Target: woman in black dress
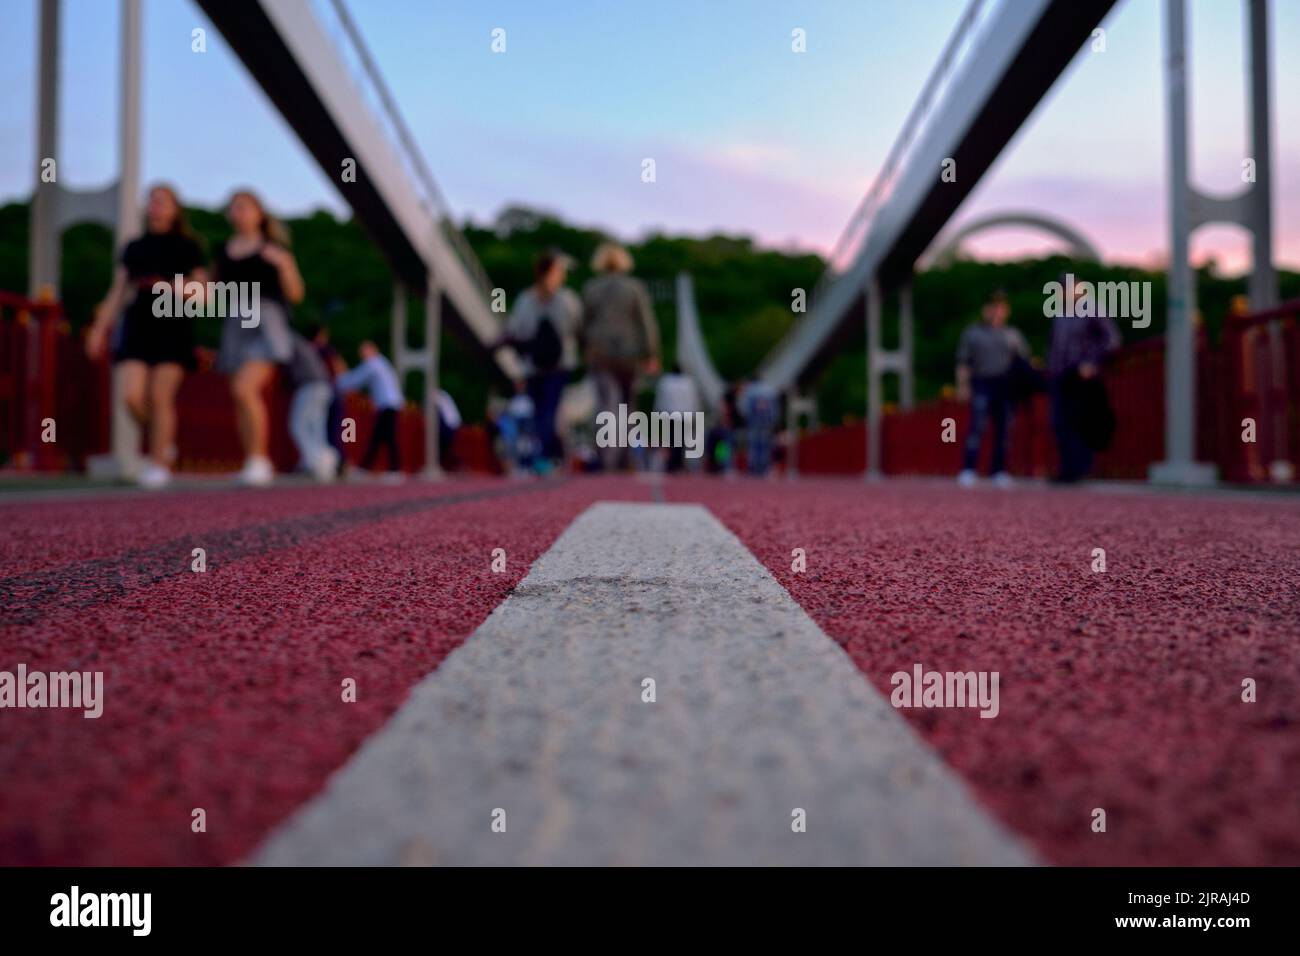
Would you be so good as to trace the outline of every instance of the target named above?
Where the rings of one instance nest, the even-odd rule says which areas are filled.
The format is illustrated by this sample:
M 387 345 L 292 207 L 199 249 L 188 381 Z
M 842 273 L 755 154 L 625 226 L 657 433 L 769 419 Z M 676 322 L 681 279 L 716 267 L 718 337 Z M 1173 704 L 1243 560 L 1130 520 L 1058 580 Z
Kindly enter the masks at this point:
M 170 467 L 175 456 L 176 418 L 175 397 L 186 370 L 194 367 L 195 319 L 176 307 L 184 293 L 176 287 L 176 276 L 182 276 L 182 286 L 206 281 L 203 250 L 191 231 L 174 189 L 160 185 L 150 189 L 144 220 L 144 235 L 126 245 L 110 291 L 97 308 L 86 339 L 87 354 L 97 360 L 108 350 L 110 334 L 116 327 L 111 354 L 118 366 L 127 409 L 148 433 L 149 461 L 138 478 L 145 487 L 161 487 L 170 481 Z M 154 291 L 158 283 L 166 283 L 166 291 Z
M 255 315 L 242 315 L 233 309 L 224 316 L 217 368 L 230 375 L 246 457 L 239 481 L 251 485 L 266 485 L 272 481 L 275 472 L 269 457 L 269 430 L 265 391 L 274 376 L 276 365 L 287 362 L 294 351 L 289 322 L 290 307 L 304 299 L 305 287 L 282 228 L 252 192 L 239 191 L 231 199 L 227 214 L 235 233 L 215 255 L 214 280 L 239 284 L 241 300 L 256 302 Z

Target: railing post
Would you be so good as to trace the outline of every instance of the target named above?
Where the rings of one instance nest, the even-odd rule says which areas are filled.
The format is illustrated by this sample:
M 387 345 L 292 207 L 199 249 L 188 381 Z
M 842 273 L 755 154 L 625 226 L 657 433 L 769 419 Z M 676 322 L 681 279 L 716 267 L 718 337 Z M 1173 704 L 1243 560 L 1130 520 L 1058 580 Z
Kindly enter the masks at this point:
M 35 468 L 41 472 L 57 468 L 59 447 L 58 443 L 46 443 L 43 439 L 43 421 L 48 417 L 56 422 L 56 426 L 64 429 L 65 441 L 71 434 L 68 422 L 59 423 L 57 419 L 58 409 L 58 329 L 61 313 L 54 303 L 38 310 L 36 316 L 36 328 L 39 344 L 40 358 L 37 407 L 35 412 L 36 438 L 34 449 Z
M 882 395 L 881 380 L 882 375 L 881 324 L 881 293 L 878 281 L 873 277 L 868 286 L 866 294 L 866 319 L 867 407 L 865 416 L 867 432 L 867 466 L 865 476 L 867 480 L 878 480 L 882 474 L 881 452 L 882 444 L 880 431 Z
M 1166 339 L 1165 402 L 1165 460 L 1150 466 L 1151 481 L 1182 485 L 1212 484 L 1215 479 L 1215 468 L 1195 461 L 1196 413 L 1195 330 L 1193 324 L 1196 296 L 1195 277 L 1189 258 L 1190 231 L 1193 227 L 1193 193 L 1189 179 L 1186 18 L 1184 0 L 1166 0 L 1166 95 L 1170 229 L 1170 253 Z
M 115 251 L 119 253 L 136 233 L 139 224 L 141 39 L 141 12 L 139 0 L 122 0 L 121 11 L 119 117 L 119 178 L 116 186 Z M 89 457 L 86 468 L 92 475 L 120 478 L 134 478 L 140 467 L 141 428 L 126 407 L 123 371 L 114 365 L 110 380 L 110 415 L 109 454 Z
M 400 282 L 395 283 L 391 323 L 392 362 L 400 380 L 404 386 L 406 373 L 413 370 L 421 371 L 424 382 L 424 396 L 421 405 L 425 423 L 425 466 L 422 472 L 423 477 L 435 480 L 443 477 L 438 455 L 439 428 L 437 414 L 438 405 L 442 288 L 430 271 L 425 292 L 425 341 L 422 349 L 411 349 L 407 341 L 408 318 L 407 313 L 407 290 Z
M 119 168 L 116 235 L 118 247 L 122 248 L 134 235 L 139 223 L 141 60 L 141 15 L 140 0 L 121 0 L 121 59 L 119 133 Z
M 1259 311 L 1275 307 L 1278 301 L 1278 283 L 1273 261 L 1272 234 L 1272 164 L 1270 131 L 1271 113 L 1269 73 L 1268 10 L 1264 0 L 1248 0 L 1248 107 L 1251 133 L 1251 156 L 1255 164 L 1255 178 L 1247 196 L 1247 216 L 1252 237 L 1252 270 L 1249 281 L 1251 309 Z M 1271 379 L 1275 385 L 1274 400 L 1265 404 L 1270 416 L 1269 429 L 1273 438 L 1265 453 L 1270 457 L 1269 473 L 1274 481 L 1289 482 L 1295 478 L 1294 467 L 1288 457 L 1287 440 L 1287 406 L 1285 398 L 1286 356 L 1280 322 L 1272 320 L 1267 327 Z
M 1266 0 L 1248 0 L 1248 107 L 1251 135 L 1251 156 L 1255 165 L 1255 179 L 1251 186 L 1247 200 L 1253 251 L 1252 272 L 1249 281 L 1251 307 L 1254 312 L 1274 308 L 1278 302 L 1278 282 L 1273 263 L 1272 236 L 1272 202 L 1271 163 L 1268 16 Z
M 138 227 L 139 222 L 141 39 L 141 13 L 139 0 L 122 0 L 119 142 L 119 170 L 116 236 L 118 250 L 123 249 Z M 126 408 L 124 380 L 115 373 L 113 377 L 110 443 L 118 476 L 133 477 L 140 468 L 139 453 L 142 429 Z
M 913 320 L 912 289 L 910 280 L 899 288 L 899 348 L 889 351 L 882 347 L 882 321 L 883 295 L 878 280 L 872 279 L 866 293 L 867 356 L 867 423 L 868 433 L 866 478 L 875 479 L 883 476 L 883 377 L 888 371 L 898 375 L 900 405 L 907 410 L 913 406 Z
M 426 295 L 425 374 L 425 396 L 424 405 L 426 450 L 424 476 L 431 480 L 438 480 L 444 477 L 440 462 L 440 433 L 438 409 L 441 320 L 441 288 L 435 276 L 431 272 Z
M 408 341 L 407 321 L 408 295 L 406 288 L 401 282 L 394 282 L 393 297 L 390 315 L 390 336 L 392 361 L 400 377 L 404 375 L 407 363 Z
M 45 291 L 57 297 L 60 271 L 60 252 L 57 205 L 60 187 L 58 181 L 46 182 L 42 174 L 44 160 L 58 158 L 60 27 L 61 0 L 41 0 L 39 7 L 38 58 L 37 73 L 35 183 L 31 210 L 29 284 L 29 299 L 38 300 Z
M 903 410 L 911 409 L 914 403 L 913 352 L 913 307 L 912 282 L 910 278 L 901 288 L 899 293 L 900 307 L 900 335 L 899 354 L 900 404 Z

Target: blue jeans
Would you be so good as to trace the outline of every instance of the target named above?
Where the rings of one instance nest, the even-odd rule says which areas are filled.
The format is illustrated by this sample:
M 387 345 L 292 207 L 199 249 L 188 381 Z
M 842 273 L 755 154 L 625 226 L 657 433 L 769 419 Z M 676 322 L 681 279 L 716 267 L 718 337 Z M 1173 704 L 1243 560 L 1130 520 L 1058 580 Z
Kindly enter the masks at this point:
M 773 439 L 772 428 L 761 425 L 754 425 L 747 428 L 747 443 L 746 448 L 749 473 L 753 475 L 766 475 L 772 464 Z
M 536 373 L 528 378 L 527 391 L 534 404 L 534 419 L 541 456 L 554 462 L 563 460 L 563 449 L 556 427 L 556 418 L 563 391 L 569 376 L 565 370 Z
M 972 379 L 970 421 L 963 451 L 963 470 L 975 470 L 982 442 L 983 431 L 991 418 L 993 427 L 993 449 L 990 473 L 995 474 L 1005 471 L 1011 413 L 1011 407 L 1008 375 Z

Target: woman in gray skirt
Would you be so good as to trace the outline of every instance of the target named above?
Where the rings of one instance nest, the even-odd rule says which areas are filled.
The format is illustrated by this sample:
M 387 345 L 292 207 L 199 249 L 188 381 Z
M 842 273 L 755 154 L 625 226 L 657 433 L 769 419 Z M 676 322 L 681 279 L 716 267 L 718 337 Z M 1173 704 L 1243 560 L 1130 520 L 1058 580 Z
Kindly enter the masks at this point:
M 225 311 L 217 366 L 230 377 L 246 459 L 238 480 L 247 485 L 267 485 L 274 479 L 274 469 L 268 455 L 269 431 L 265 394 L 278 365 L 291 359 L 293 348 L 289 320 L 290 308 L 303 300 L 305 287 L 281 225 L 267 213 L 261 201 L 251 192 L 239 191 L 231 198 L 227 214 L 235 233 L 214 257 L 214 279 L 221 284 L 235 283 L 226 294 L 225 302 L 240 304 Z

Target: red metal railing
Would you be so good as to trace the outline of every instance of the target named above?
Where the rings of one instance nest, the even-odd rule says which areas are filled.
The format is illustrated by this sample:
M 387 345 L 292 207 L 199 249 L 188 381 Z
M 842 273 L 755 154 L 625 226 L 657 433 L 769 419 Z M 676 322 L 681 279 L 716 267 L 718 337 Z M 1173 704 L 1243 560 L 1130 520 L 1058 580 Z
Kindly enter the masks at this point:
M 0 467 L 48 472 L 84 470 L 89 456 L 109 453 L 111 442 L 111 366 L 107 360 L 91 361 L 85 354 L 83 335 L 73 333 L 58 302 L 35 302 L 16 294 L 0 291 Z M 211 352 L 199 349 L 199 369 L 186 375 L 178 393 L 177 470 L 192 472 L 229 472 L 239 469 L 243 458 L 228 379 L 213 369 Z M 271 456 L 279 470 L 290 470 L 298 458 L 287 429 L 288 390 L 278 381 L 271 384 L 267 394 L 271 425 Z M 412 404 L 399 413 L 398 429 L 403 471 L 414 472 L 425 467 L 423 414 Z M 459 432 L 452 452 L 464 468 L 480 472 L 494 469 L 489 442 L 482 427 L 466 427 Z M 349 395 L 345 404 L 345 415 L 356 420 L 356 442 L 344 445 L 346 459 L 359 464 L 375 420 L 374 409 L 363 396 Z M 43 423 L 53 421 L 52 436 Z M 42 441 L 46 434 L 56 440 Z
M 1300 299 L 1263 313 L 1229 315 L 1219 348 L 1210 348 L 1202 331 L 1197 350 L 1197 452 L 1199 460 L 1217 463 L 1226 481 L 1292 480 L 1300 471 L 1300 303 Z M 1094 475 L 1105 478 L 1145 480 L 1149 467 L 1164 456 L 1164 341 L 1154 337 L 1125 347 L 1109 360 L 1103 374 L 1118 423 L 1110 448 L 1096 457 Z M 907 411 L 887 410 L 882 419 L 882 470 L 888 474 L 955 475 L 960 468 L 961 444 L 968 421 L 968 407 L 950 399 L 935 399 Z M 1037 396 L 1012 422 L 1009 469 L 1013 474 L 1040 477 L 1055 473 L 1057 460 L 1046 396 Z M 866 466 L 865 428 L 853 423 L 801 437 L 799 451 L 799 470 L 811 474 L 859 474 Z M 1243 422 L 1248 417 L 1256 422 L 1256 442 L 1243 441 Z M 955 443 L 941 441 L 945 418 L 955 420 Z M 989 451 L 986 441 L 980 467 L 987 470 Z
M 235 411 L 227 377 L 211 369 L 209 357 L 204 354 L 200 370 L 186 375 L 177 397 L 178 419 L 178 469 L 187 472 L 217 473 L 235 471 L 242 465 L 243 454 L 237 431 Z M 278 471 L 289 471 L 296 466 L 297 452 L 287 428 L 290 391 L 278 380 L 268 387 L 267 398 L 271 430 L 271 457 Z M 423 411 L 409 403 L 399 412 L 397 425 L 401 470 L 412 474 L 425 467 L 425 432 Z M 485 431 L 479 426 L 460 428 L 453 446 L 453 455 L 463 471 L 490 472 L 496 470 Z M 344 416 L 356 422 L 355 441 L 343 444 L 345 460 L 358 465 L 367 448 L 376 418 L 374 408 L 366 397 L 351 393 L 344 400 Z M 386 450 L 379 457 L 374 467 L 388 467 Z
M 1231 314 L 1225 323 L 1223 376 L 1228 390 L 1228 402 L 1223 424 L 1225 445 L 1232 453 L 1225 456 L 1225 473 L 1234 480 L 1246 481 L 1291 480 L 1300 472 L 1300 300 L 1293 300 L 1277 308 L 1252 314 Z M 1241 439 L 1248 429 L 1248 421 L 1254 423 L 1256 441 L 1252 443 Z
M 0 290 L 0 466 L 43 471 L 84 470 L 88 456 L 109 452 L 111 371 L 107 361 L 91 362 L 85 355 L 82 336 L 72 332 L 58 302 L 36 302 Z M 1198 458 L 1217 463 L 1224 478 L 1233 481 L 1293 480 L 1300 471 L 1300 299 L 1262 313 L 1229 315 L 1219 347 L 1212 350 L 1202 333 L 1198 347 Z M 1141 480 L 1164 453 L 1164 343 L 1157 337 L 1122 348 L 1107 364 L 1104 374 L 1118 426 L 1110 448 L 1098 455 L 1094 472 L 1099 477 Z M 211 369 L 211 355 L 201 350 L 200 370 L 187 375 L 178 394 L 178 467 L 184 471 L 223 472 L 237 469 L 243 460 L 227 378 Z M 939 398 L 906 411 L 888 410 L 882 419 L 883 470 L 889 474 L 954 475 L 960 466 L 960 444 L 969 418 L 966 405 Z M 1013 420 L 1009 468 L 1015 475 L 1043 477 L 1056 471 L 1056 454 L 1046 397 L 1038 396 Z M 856 424 L 821 430 L 800 438 L 799 469 L 810 474 L 859 474 L 866 468 L 865 428 Z M 288 390 L 274 382 L 269 392 L 272 458 L 282 471 L 293 467 L 297 457 L 287 430 Z M 407 406 L 398 417 L 403 470 L 418 471 L 425 461 L 423 416 L 416 406 Z M 485 431 L 469 426 L 458 435 L 454 454 L 469 469 L 488 472 L 496 468 Z M 375 416 L 368 401 L 356 395 L 347 398 L 346 414 L 357 422 L 356 442 L 344 447 L 348 460 L 358 462 L 367 444 Z M 953 418 L 957 441 L 947 444 L 940 439 L 946 418 Z M 1245 418 L 1254 421 L 1256 442 L 1243 441 Z M 52 421 L 55 441 L 44 441 Z M 981 467 L 987 468 L 988 447 L 982 453 Z
M 109 368 L 106 363 L 92 363 L 86 356 L 79 336 L 73 335 L 57 301 L 32 301 L 0 290 L 0 462 L 6 467 L 52 471 L 83 469 L 88 456 L 107 450 L 109 430 L 108 405 Z

